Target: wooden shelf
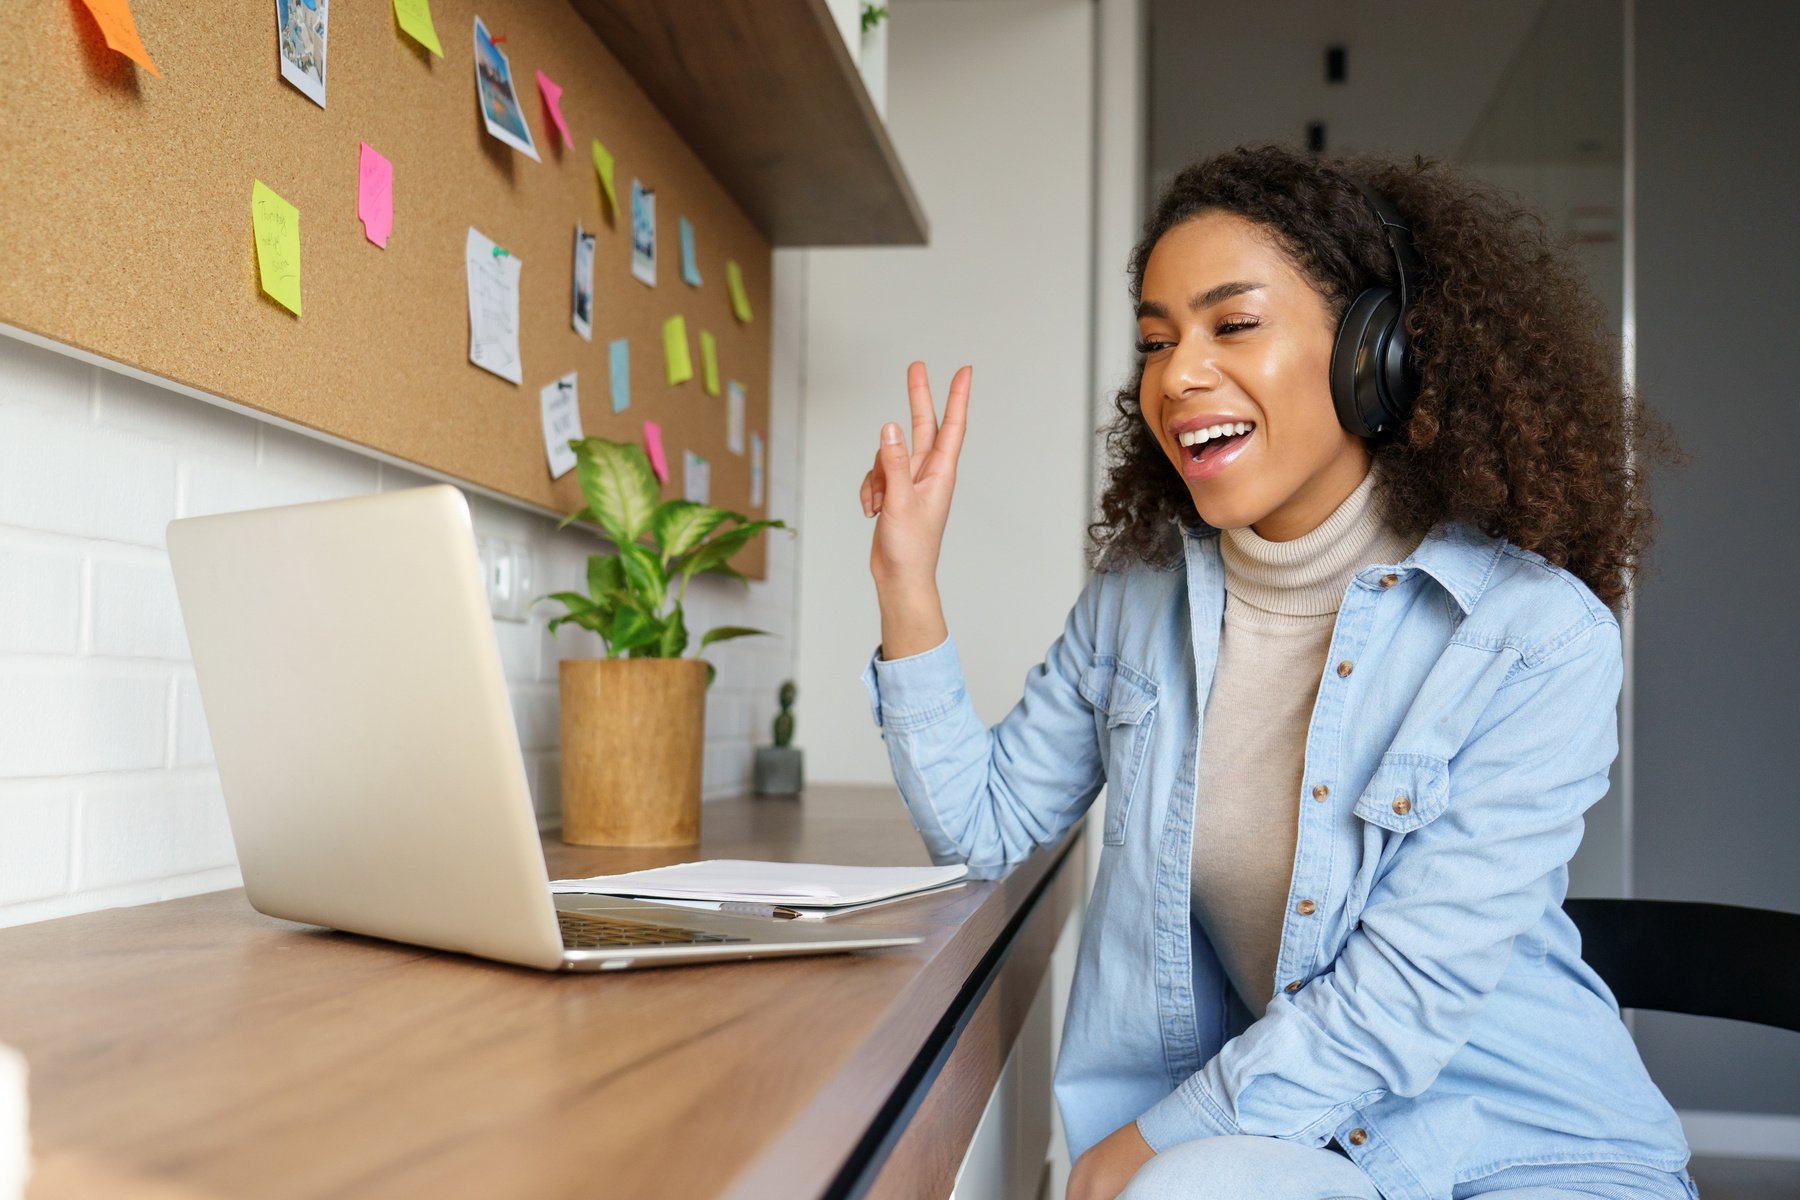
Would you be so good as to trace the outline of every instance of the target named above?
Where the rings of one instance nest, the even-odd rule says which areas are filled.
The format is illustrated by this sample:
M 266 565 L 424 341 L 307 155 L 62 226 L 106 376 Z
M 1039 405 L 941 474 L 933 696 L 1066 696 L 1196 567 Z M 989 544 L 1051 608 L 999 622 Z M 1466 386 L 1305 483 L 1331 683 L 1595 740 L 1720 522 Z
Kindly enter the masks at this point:
M 927 220 L 824 0 L 569 0 L 709 170 L 777 246 L 921 245 L 927 241 Z

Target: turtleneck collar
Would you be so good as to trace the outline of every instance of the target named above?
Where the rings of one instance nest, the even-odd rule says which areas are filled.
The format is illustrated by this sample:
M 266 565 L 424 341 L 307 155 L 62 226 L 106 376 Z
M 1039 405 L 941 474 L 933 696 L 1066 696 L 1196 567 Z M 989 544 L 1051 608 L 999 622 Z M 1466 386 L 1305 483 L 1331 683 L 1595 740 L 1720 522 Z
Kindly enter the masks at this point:
M 1336 613 L 1351 575 L 1368 564 L 1401 562 L 1414 548 L 1417 540 L 1402 538 L 1382 521 L 1374 498 L 1379 468 L 1374 461 L 1361 483 L 1319 526 L 1293 540 L 1267 541 L 1248 527 L 1221 530 L 1220 548 L 1228 597 L 1269 613 L 1288 617 L 1313 618 Z

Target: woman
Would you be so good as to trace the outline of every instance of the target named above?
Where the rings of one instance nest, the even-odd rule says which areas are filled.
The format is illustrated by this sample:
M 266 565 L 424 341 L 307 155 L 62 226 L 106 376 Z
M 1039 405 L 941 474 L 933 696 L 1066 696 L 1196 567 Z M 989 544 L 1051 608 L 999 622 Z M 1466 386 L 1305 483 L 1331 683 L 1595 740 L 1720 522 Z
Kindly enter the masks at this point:
M 879 514 L 869 561 L 881 602 L 882 643 L 863 675 L 905 802 L 934 856 L 990 875 L 1060 836 L 1106 784 L 1103 852 L 1078 960 L 1054 1085 L 1074 1161 L 1070 1200 L 1239 1197 L 1446 1200 L 1475 1196 L 1694 1197 L 1677 1117 L 1647 1076 L 1607 987 L 1580 958 L 1578 934 L 1560 908 L 1586 810 L 1606 792 L 1623 666 L 1616 607 L 1648 541 L 1649 515 L 1626 451 L 1667 450 L 1666 433 L 1629 412 L 1604 314 L 1534 218 L 1491 189 L 1429 162 L 1325 161 L 1272 148 L 1239 149 L 1184 169 L 1162 194 L 1129 267 L 1140 332 L 1138 370 L 1117 397 L 1109 481 L 1090 538 L 1094 573 L 1014 711 L 989 731 L 971 709 L 935 592 L 935 569 L 966 421 L 971 369 L 957 372 L 939 429 L 921 364 L 909 368 L 914 450 L 890 424 L 862 492 L 865 515 Z

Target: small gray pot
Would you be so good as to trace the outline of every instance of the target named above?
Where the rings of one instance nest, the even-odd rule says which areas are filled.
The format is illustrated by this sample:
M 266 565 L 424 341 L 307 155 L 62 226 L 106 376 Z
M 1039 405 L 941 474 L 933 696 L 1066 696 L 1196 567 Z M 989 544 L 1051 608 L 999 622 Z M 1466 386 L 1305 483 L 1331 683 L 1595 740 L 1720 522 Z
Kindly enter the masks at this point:
M 765 746 L 756 748 L 753 777 L 755 793 L 766 795 L 796 795 L 803 789 L 803 751 L 797 746 L 782 747 Z

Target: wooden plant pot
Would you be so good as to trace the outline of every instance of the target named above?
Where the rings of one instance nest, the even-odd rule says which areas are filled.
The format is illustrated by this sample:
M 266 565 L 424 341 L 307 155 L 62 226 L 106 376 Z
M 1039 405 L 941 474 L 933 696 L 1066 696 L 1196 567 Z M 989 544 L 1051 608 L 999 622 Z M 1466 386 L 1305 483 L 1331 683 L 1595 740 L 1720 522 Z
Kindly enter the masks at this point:
M 690 845 L 699 842 L 706 682 L 706 662 L 696 658 L 564 659 L 560 664 L 563 842 L 581 845 L 652 847 Z

